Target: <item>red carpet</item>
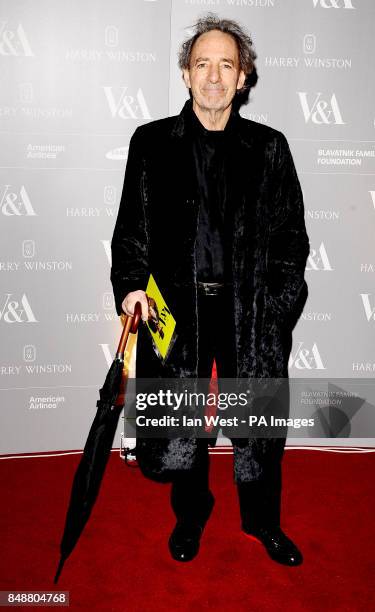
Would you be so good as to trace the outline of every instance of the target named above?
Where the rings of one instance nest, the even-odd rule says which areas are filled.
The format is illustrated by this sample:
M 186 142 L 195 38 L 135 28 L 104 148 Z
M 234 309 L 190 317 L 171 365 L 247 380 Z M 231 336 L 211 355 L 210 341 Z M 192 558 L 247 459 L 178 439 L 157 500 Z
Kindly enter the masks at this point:
M 232 456 L 211 456 L 211 481 L 217 504 L 202 539 L 201 551 L 196 560 L 185 565 L 171 560 L 166 542 L 175 522 L 169 504 L 169 485 L 160 485 L 147 480 L 137 470 L 126 467 L 116 452 L 112 454 L 97 504 L 77 547 L 67 562 L 57 588 L 53 582 L 73 474 L 80 459 L 79 455 L 43 458 L 12 459 L 0 461 L 1 496 L 1 524 L 0 590 L 65 590 L 70 592 L 70 609 L 127 611 L 159 610 L 282 611 L 364 611 L 375 609 L 373 578 L 374 570 L 374 472 L 375 454 L 340 454 L 316 451 L 287 450 L 283 465 L 283 529 L 301 547 L 305 560 L 302 566 L 294 568 L 280 566 L 269 559 L 261 544 L 249 541 L 240 531 L 237 500 L 232 478 Z

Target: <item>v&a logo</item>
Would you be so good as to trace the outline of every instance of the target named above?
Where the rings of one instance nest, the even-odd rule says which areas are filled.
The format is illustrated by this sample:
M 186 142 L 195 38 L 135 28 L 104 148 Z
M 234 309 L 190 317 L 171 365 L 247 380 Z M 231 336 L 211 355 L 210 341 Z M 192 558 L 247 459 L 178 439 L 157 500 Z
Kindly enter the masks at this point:
M 19 194 L 14 191 L 11 191 L 11 185 L 5 185 L 3 193 L 0 200 L 0 209 L 3 215 L 8 216 L 19 216 L 23 215 L 28 216 L 37 216 L 33 208 L 29 197 L 24 186 L 21 187 Z
M 122 119 L 135 119 L 152 120 L 144 95 L 141 88 L 139 88 L 135 96 L 126 94 L 127 87 L 121 87 L 121 91 L 120 96 L 115 96 L 112 86 L 104 86 L 104 90 L 111 114 L 113 118 L 118 117 Z
M 324 370 L 326 369 L 323 363 L 316 343 L 314 343 L 311 349 L 303 348 L 303 342 L 300 342 L 294 356 L 291 352 L 288 365 L 291 367 L 293 366 L 297 369 L 302 370 L 300 369 L 313 370 L 313 369 L 320 370 Z
M 361 294 L 362 301 L 366 316 L 368 323 L 370 320 L 375 321 L 375 304 L 372 308 L 369 298 L 370 294 Z
M 34 315 L 27 297 L 26 294 L 23 294 L 21 301 L 11 300 L 12 294 L 8 293 L 6 296 L 4 304 L 0 310 L 0 320 L 9 323 L 38 322 Z
M 337 9 L 341 8 L 348 9 L 355 9 L 355 8 L 352 3 L 352 0 L 313 0 L 314 9 L 318 6 L 322 7 L 320 8 L 328 9 L 332 8 Z
M 0 22 L 0 56 L 10 56 L 19 57 L 23 56 L 30 57 L 34 57 L 34 53 L 33 53 L 23 27 L 20 23 L 15 31 L 6 28 L 7 22 Z
M 106 255 L 108 260 L 109 265 L 113 264 L 112 263 L 111 245 L 110 240 L 101 240 Z
M 312 248 L 309 255 L 307 261 L 306 270 L 321 271 L 333 271 L 333 269 L 328 258 L 328 257 L 324 243 L 322 242 L 318 250 Z
M 134 363 L 135 351 L 134 352 L 135 336 L 131 336 L 131 340 L 126 349 L 124 355 L 124 359 L 125 369 L 130 369 L 134 368 Z M 99 345 L 103 352 L 104 357 L 106 364 L 109 369 L 116 355 L 112 353 L 108 343 L 104 343 Z
M 312 122 L 319 125 L 323 124 L 330 125 L 330 124 L 345 125 L 338 104 L 337 99 L 335 94 L 332 94 L 329 102 L 321 98 L 321 92 L 318 92 L 310 108 L 307 96 L 308 96 L 307 92 L 297 92 L 300 100 L 305 121 L 305 123 Z

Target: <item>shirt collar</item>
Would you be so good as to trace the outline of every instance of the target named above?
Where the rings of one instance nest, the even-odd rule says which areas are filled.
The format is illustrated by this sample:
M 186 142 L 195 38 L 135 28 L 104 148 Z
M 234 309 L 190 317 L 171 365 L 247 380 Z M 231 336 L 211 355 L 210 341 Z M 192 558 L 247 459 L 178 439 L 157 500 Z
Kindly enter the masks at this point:
M 227 135 L 231 130 L 233 122 L 233 114 L 232 111 L 225 126 L 223 130 L 210 130 L 205 127 L 200 120 L 195 112 L 194 113 L 192 102 L 189 107 L 190 120 L 194 130 L 195 130 L 201 135 L 209 137 L 213 134 L 212 138 L 216 137 L 217 134 L 220 139 L 220 135 Z
M 201 130 L 201 133 L 207 133 L 209 134 L 215 131 L 207 130 L 202 124 L 193 110 L 193 101 L 190 97 L 185 103 L 180 114 L 178 116 L 173 131 L 173 135 L 182 136 L 190 133 L 192 128 L 195 129 Z M 220 132 L 224 132 L 228 135 L 237 131 L 239 127 L 239 123 L 241 118 L 238 112 L 232 104 L 231 112 L 225 128 Z

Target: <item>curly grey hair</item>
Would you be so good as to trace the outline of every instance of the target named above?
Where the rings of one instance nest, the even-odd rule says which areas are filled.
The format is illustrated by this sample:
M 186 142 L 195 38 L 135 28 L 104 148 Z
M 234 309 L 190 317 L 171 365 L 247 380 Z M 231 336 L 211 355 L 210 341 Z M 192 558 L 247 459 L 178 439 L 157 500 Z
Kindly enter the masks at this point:
M 257 56 L 253 46 L 253 42 L 251 38 L 241 26 L 236 21 L 228 19 L 222 19 L 213 13 L 209 13 L 202 17 L 192 26 L 195 30 L 194 34 L 181 45 L 178 55 L 178 64 L 181 70 L 185 69 L 189 69 L 192 50 L 195 42 L 201 35 L 212 30 L 218 30 L 232 36 L 236 42 L 238 48 L 240 69 L 242 69 L 247 77 L 255 70 L 255 60 Z M 246 84 L 240 91 L 247 90 Z

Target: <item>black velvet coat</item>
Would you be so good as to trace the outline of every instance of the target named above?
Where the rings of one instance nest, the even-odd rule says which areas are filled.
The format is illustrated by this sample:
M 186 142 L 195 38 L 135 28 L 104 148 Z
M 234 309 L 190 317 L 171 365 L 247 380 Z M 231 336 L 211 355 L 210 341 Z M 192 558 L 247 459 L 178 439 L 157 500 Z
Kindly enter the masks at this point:
M 292 344 L 292 330 L 301 314 L 308 294 L 304 273 L 309 250 L 309 242 L 305 227 L 303 197 L 290 150 L 285 136 L 275 129 L 243 118 L 232 108 L 229 139 L 230 153 L 227 179 L 231 196 L 231 211 L 225 232 L 227 266 L 231 275 L 236 352 L 236 369 L 238 378 L 288 377 L 288 361 Z M 192 101 L 188 100 L 179 115 L 151 122 L 137 128 L 131 139 L 120 206 L 112 241 L 112 263 L 111 276 L 117 313 L 121 314 L 121 303 L 128 292 L 146 288 L 149 272 L 153 275 L 177 322 L 177 339 L 164 367 L 154 353 L 148 331 L 142 327 L 138 333 L 137 358 L 137 377 L 193 377 L 197 375 L 198 319 L 195 250 L 199 209 L 196 179 L 191 151 L 191 134 L 189 119 Z

